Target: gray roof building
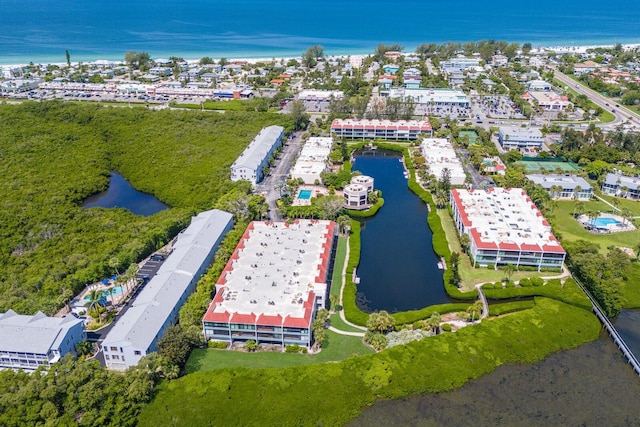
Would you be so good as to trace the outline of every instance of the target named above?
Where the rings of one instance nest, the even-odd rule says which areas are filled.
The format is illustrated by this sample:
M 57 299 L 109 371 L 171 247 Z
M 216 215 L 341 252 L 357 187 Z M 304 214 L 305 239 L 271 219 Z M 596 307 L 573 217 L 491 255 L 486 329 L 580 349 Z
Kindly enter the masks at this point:
M 121 316 L 106 337 L 102 345 L 108 369 L 124 370 L 128 367 L 136 365 L 143 356 L 157 349 L 157 343 L 168 327 L 175 323 L 178 317 L 179 309 L 193 291 L 198 280 L 209 266 L 220 243 L 233 224 L 232 214 L 216 209 L 204 212 L 193 218 L 189 227 L 180 233 L 172 251 L 153 278 L 144 287 L 125 314 Z
M 83 321 L 73 316 L 57 317 L 49 317 L 41 312 L 32 315 L 19 315 L 11 309 L 4 313 L 0 313 L 0 369 L 10 368 L 15 369 L 34 370 L 41 366 L 46 366 L 55 362 L 68 353 L 75 354 L 75 345 L 86 339 L 86 335 Z
M 553 192 L 552 197 L 567 198 L 590 199 L 592 194 L 592 186 L 583 178 L 577 175 L 561 174 L 551 174 L 547 175 L 541 174 L 530 174 L 525 177 L 536 184 L 540 185 L 550 193 L 553 187 L 557 187 L 561 189 Z M 578 194 L 574 194 L 577 187 L 580 187 Z
M 274 125 L 263 128 L 231 166 L 231 180 L 236 181 L 244 179 L 256 184 L 261 181 L 263 176 L 262 171 L 263 167 L 267 164 L 270 157 L 275 150 L 282 144 L 284 133 L 284 127 Z

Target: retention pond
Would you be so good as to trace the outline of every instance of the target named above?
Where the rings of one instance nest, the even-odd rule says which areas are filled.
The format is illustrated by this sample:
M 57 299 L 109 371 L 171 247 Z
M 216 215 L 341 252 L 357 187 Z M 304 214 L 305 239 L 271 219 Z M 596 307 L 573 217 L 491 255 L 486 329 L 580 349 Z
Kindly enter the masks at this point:
M 160 201 L 152 195 L 141 192 L 132 187 L 130 183 L 121 175 L 116 172 L 112 172 L 110 176 L 110 185 L 106 191 L 88 197 L 83 204 L 84 208 L 98 207 L 109 208 L 125 208 L 137 215 L 148 216 L 169 208 L 170 207 Z
M 357 154 L 352 168 L 374 178 L 374 187 L 381 190 L 385 203 L 381 210 L 373 217 L 362 221 L 361 240 L 361 257 L 357 272 L 360 279 L 357 298 L 359 308 L 364 311 L 384 310 L 395 312 L 418 309 L 432 305 L 449 302 L 443 284 L 443 271 L 438 268 L 439 259 L 432 248 L 432 234 L 427 222 L 428 208 L 413 192 L 408 189 L 401 158 L 397 153 L 376 150 Z

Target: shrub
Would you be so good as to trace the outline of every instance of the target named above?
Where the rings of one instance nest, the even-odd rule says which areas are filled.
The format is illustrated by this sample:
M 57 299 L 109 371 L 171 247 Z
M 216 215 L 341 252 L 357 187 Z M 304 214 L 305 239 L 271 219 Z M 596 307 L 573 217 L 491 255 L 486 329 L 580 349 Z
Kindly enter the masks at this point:
M 489 263 L 486 268 L 489 269 L 495 269 L 495 265 L 491 263 Z
M 514 282 L 510 280 L 511 281 L 507 281 L 505 285 L 506 288 L 513 288 L 515 287 L 515 283 Z
M 541 286 L 544 284 L 544 280 L 542 278 L 538 277 L 533 277 L 529 279 L 531 280 L 530 281 L 533 286 Z
M 220 349 L 225 349 L 228 347 L 228 343 L 223 341 L 208 341 L 207 346 L 209 347 L 207 348 Z
M 441 325 L 441 328 L 443 332 L 450 332 L 452 331 L 452 327 L 451 324 L 447 323 L 445 323 Z
M 365 341 L 367 342 L 377 350 L 379 351 L 387 347 L 388 343 L 388 340 L 386 336 L 378 332 L 367 331 L 365 334 Z
M 522 287 L 527 287 L 532 286 L 531 281 L 530 279 L 526 278 L 519 280 L 519 285 Z
M 292 345 L 286 345 L 285 348 L 285 352 L 288 353 L 299 353 L 301 350 L 301 348 L 305 348 L 293 343 Z

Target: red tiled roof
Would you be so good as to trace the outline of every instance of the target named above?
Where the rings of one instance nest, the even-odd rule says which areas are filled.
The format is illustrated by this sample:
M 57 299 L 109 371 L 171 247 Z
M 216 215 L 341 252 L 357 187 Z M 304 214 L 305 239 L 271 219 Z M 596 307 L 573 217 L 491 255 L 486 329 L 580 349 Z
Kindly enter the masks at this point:
M 498 246 L 493 242 L 489 242 L 483 241 L 481 236 L 479 232 L 475 229 L 471 229 L 470 232 L 471 237 L 474 242 L 476 247 L 480 249 L 498 249 Z
M 283 317 L 279 314 L 274 316 L 270 315 L 260 314 L 256 323 L 256 324 L 260 325 L 271 326 L 281 326 L 283 323 Z
M 203 321 L 208 322 L 224 322 L 228 323 L 231 316 L 231 314 L 226 311 L 222 312 L 214 312 L 210 310 L 208 310 L 205 315 L 203 319 Z
M 524 251 L 530 251 L 537 252 L 541 252 L 542 250 L 539 245 L 535 244 L 531 244 L 523 243 L 521 246 L 521 250 Z
M 233 313 L 232 316 L 231 320 L 232 318 L 233 323 L 248 324 L 255 324 L 256 322 L 256 316 L 254 313 L 246 314 L 237 313 Z
M 520 246 L 519 248 L 518 244 L 510 242 L 500 242 L 499 245 L 499 249 L 504 250 L 513 250 L 518 251 L 520 250 Z
M 566 253 L 562 246 L 558 245 L 542 245 L 542 249 L 546 252 L 559 253 Z

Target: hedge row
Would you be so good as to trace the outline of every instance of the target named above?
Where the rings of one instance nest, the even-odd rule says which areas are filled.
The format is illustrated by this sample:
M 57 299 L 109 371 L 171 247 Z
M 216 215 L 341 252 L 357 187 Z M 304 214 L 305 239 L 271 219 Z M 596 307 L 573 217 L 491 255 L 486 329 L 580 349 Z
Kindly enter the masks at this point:
M 349 240 L 349 251 L 345 277 L 343 296 L 343 308 L 346 319 L 355 324 L 365 326 L 368 319 L 368 315 L 360 310 L 356 304 L 356 299 L 357 287 L 353 280 L 353 272 L 358 266 L 360 258 L 360 235 L 361 227 L 359 221 L 351 220 L 351 234 Z
M 517 301 L 503 303 L 493 304 L 489 305 L 489 316 L 499 316 L 504 314 L 511 313 L 528 309 L 532 308 L 536 304 L 532 298 L 531 300 Z
M 414 310 L 397 313 L 393 315 L 396 321 L 396 325 L 411 324 L 419 320 L 426 319 L 435 313 L 443 314 L 448 313 L 465 311 L 471 305 L 468 303 L 445 303 L 426 307 L 418 310 Z
M 384 199 L 381 197 L 379 197 L 376 203 L 368 209 L 360 211 L 356 210 L 347 210 L 348 215 L 353 218 L 366 218 L 374 216 L 384 204 Z

